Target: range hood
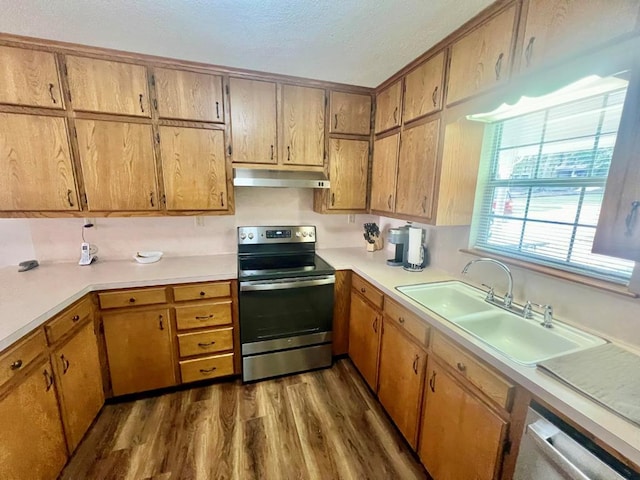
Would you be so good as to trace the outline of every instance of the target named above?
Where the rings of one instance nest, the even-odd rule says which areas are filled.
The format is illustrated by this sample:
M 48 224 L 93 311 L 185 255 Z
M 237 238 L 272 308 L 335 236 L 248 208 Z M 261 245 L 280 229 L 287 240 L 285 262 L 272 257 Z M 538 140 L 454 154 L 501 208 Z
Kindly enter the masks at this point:
M 291 171 L 262 169 L 240 168 L 234 168 L 234 186 L 253 187 L 279 187 L 302 188 L 330 188 L 330 183 L 324 172 L 306 171 Z

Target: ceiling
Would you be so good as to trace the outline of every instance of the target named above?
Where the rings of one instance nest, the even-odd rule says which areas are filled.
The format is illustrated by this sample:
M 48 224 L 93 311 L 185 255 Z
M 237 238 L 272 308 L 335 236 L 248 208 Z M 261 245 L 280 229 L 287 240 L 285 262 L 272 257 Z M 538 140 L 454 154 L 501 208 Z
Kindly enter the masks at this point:
M 0 24 L 0 32 L 37 37 L 175 58 L 365 86 L 375 87 L 490 4 L 492 0 L 176 0 L 21 0 L 4 3 Z

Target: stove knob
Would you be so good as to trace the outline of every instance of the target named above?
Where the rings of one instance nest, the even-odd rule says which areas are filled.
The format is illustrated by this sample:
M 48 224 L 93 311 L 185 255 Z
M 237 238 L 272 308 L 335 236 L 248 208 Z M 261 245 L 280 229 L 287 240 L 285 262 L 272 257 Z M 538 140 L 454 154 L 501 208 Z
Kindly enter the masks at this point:
M 307 237 L 307 235 L 308 235 L 306 231 L 304 232 L 303 233 L 303 237 Z
M 300 231 L 297 231 L 295 235 L 297 236 L 295 237 L 299 237 L 298 238 L 302 236 L 300 235 L 302 235 Z
M 246 237 L 246 234 L 245 233 L 241 233 L 240 236 L 240 237 L 243 241 Z
M 309 236 L 310 238 L 314 236 L 314 234 L 311 230 L 309 233 Z
M 248 236 L 248 237 L 250 240 L 253 239 L 254 236 L 253 233 L 249 233 Z

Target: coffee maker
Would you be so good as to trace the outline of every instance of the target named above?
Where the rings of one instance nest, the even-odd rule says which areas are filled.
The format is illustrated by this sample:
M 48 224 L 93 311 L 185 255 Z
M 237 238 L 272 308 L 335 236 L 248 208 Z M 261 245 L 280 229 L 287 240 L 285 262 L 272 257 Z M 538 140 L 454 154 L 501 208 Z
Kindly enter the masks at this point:
M 408 244 L 409 234 L 409 225 L 401 227 L 389 229 L 388 238 L 388 242 L 395 245 L 395 254 L 393 258 L 387 260 L 387 264 L 391 266 L 403 266 L 405 262 L 406 246 Z
M 424 243 L 425 233 L 423 229 L 417 229 L 409 223 L 403 227 L 393 228 L 389 229 L 388 239 L 389 243 L 395 245 L 395 254 L 393 258 L 387 260 L 387 264 L 391 266 L 402 266 L 405 270 L 416 272 L 422 271 L 429 262 L 427 248 L 422 244 Z M 417 240 L 414 241 L 418 250 L 412 254 L 409 252 L 410 236 L 411 231 L 416 232 Z

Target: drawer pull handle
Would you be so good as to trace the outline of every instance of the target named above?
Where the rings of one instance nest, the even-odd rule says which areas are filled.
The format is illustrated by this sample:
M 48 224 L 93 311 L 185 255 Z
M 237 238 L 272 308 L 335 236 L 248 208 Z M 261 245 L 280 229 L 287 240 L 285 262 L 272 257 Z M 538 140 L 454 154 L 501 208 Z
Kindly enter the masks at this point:
M 217 368 L 218 367 L 213 367 L 209 369 L 202 369 L 198 370 L 203 374 L 206 374 L 214 372 Z
M 464 372 L 466 370 L 466 366 L 462 362 L 458 362 L 457 365 L 458 370 L 462 372 Z
M 432 375 L 429 381 L 429 384 L 431 391 L 435 393 L 435 383 L 436 377 L 436 373 L 435 369 L 432 373 Z
M 44 378 L 45 376 L 46 391 L 48 392 L 54 384 L 54 380 L 52 376 L 48 371 L 46 368 L 43 372 Z
M 213 341 L 210 341 L 212 342 L 202 343 L 198 343 L 198 346 L 201 348 L 206 348 L 215 344 L 217 342 Z
M 198 320 L 205 320 L 214 318 L 214 314 L 211 314 L 207 316 L 195 316 L 195 319 Z
M 70 363 L 66 358 L 64 354 L 63 354 L 59 356 L 62 363 L 63 371 L 63 376 L 68 371 L 70 364 Z
M 418 363 L 420 358 L 419 355 L 416 355 L 412 366 L 413 368 L 414 373 L 417 375 L 418 373 Z
M 132 296 L 129 300 L 130 303 L 135 303 L 136 299 L 133 297 Z
M 398 320 L 400 324 L 404 324 L 405 322 L 405 321 L 404 317 L 399 317 Z
M 23 362 L 21 359 L 17 359 L 19 360 L 13 362 L 10 366 L 10 369 L 13 370 L 17 370 L 21 368 L 23 364 Z
M 76 314 L 77 315 L 75 315 L 70 319 L 74 322 L 75 322 L 79 321 L 80 317 L 80 316 Z

